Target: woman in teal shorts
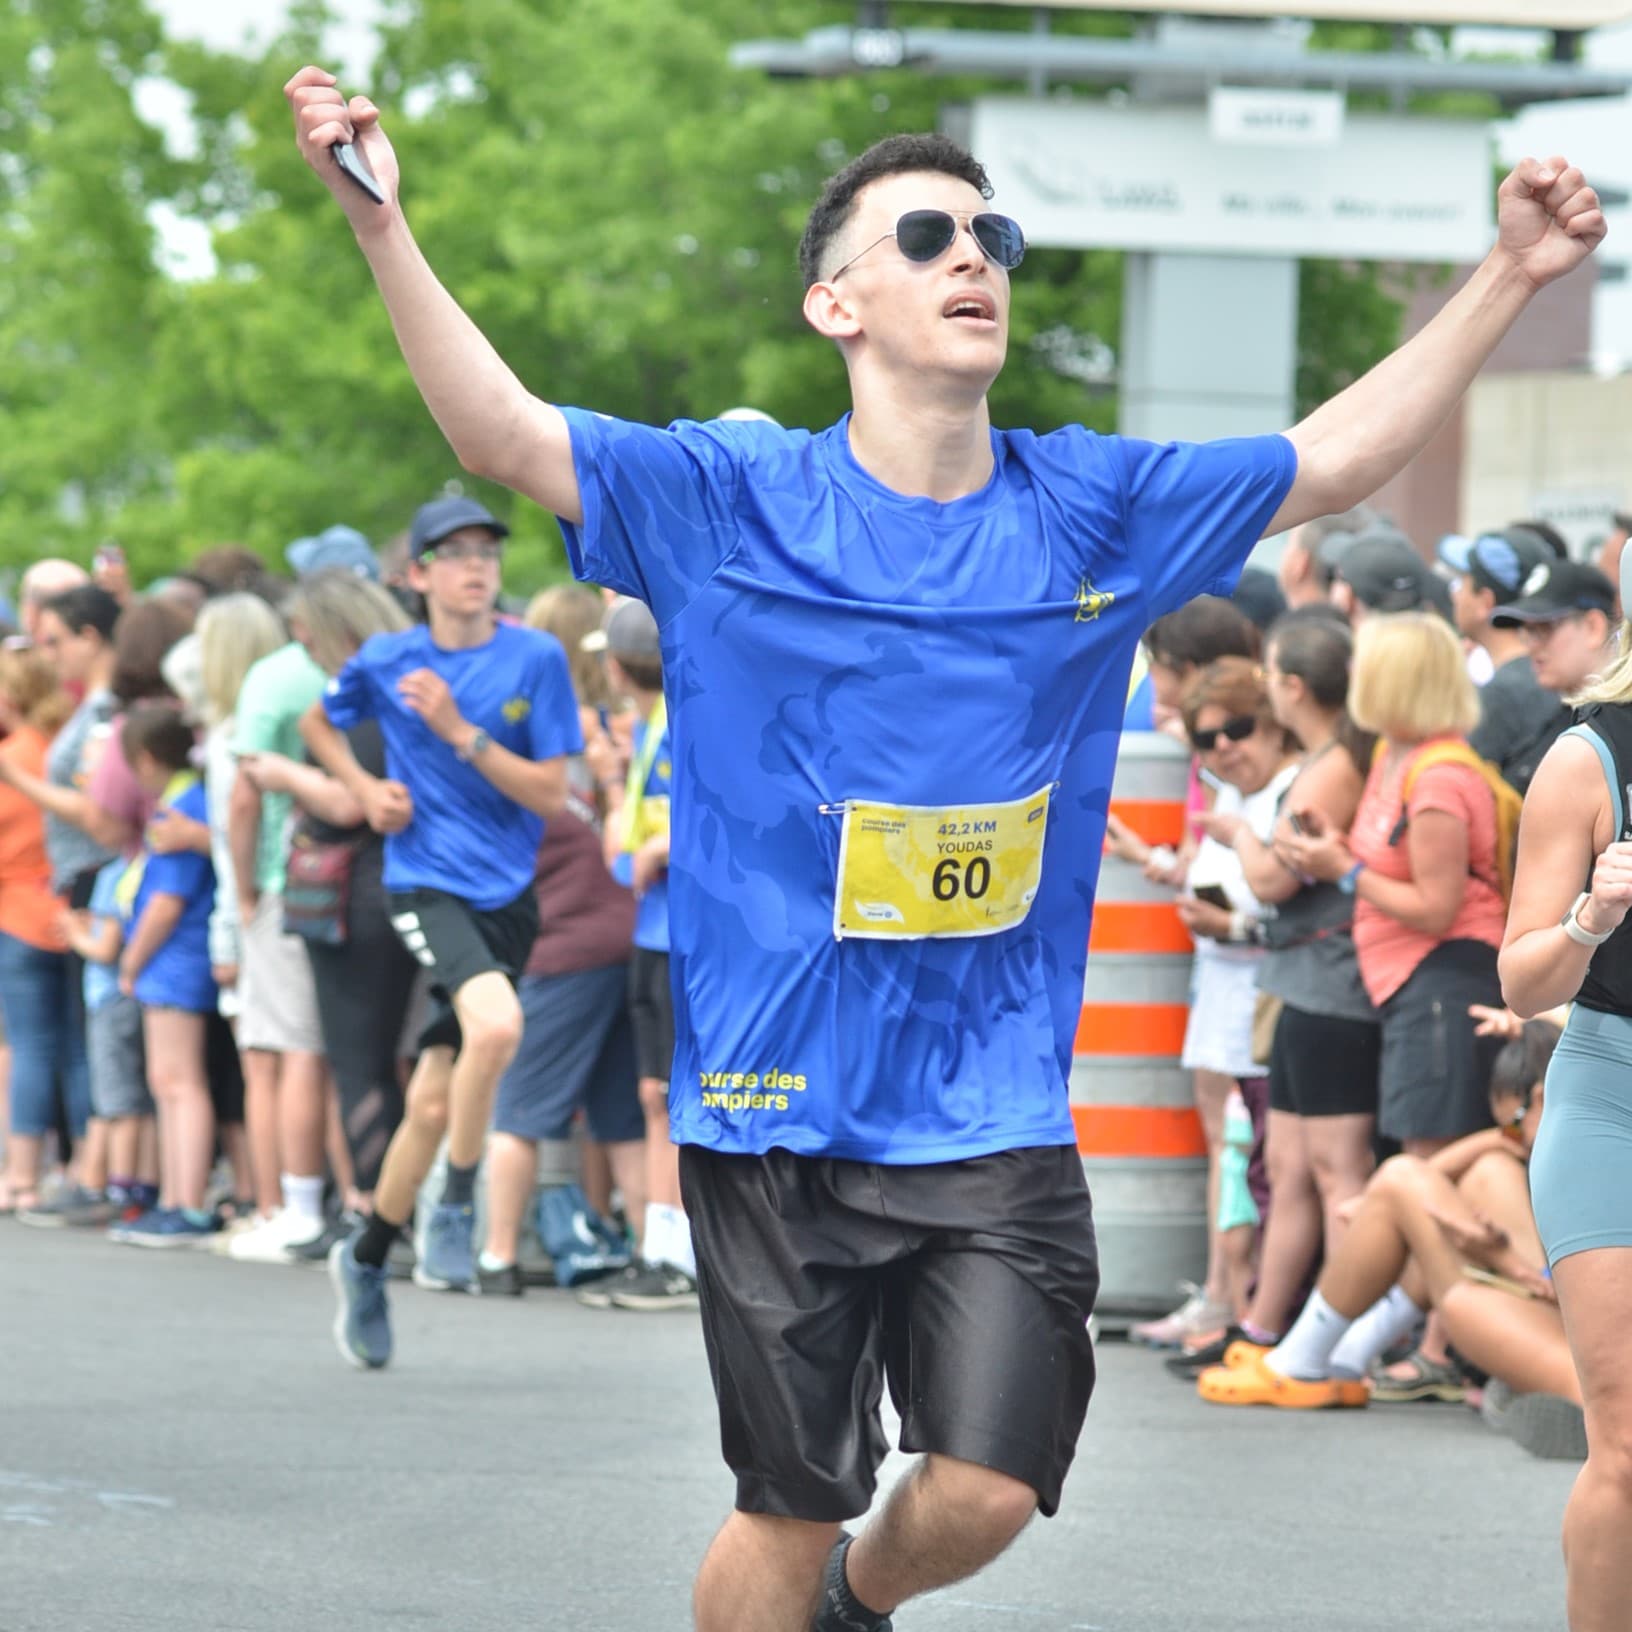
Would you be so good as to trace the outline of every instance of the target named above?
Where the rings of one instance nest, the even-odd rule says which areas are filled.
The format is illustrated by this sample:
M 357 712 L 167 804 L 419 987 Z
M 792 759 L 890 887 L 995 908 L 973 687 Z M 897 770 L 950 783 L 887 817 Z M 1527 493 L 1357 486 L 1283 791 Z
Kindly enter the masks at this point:
M 1578 699 L 1582 720 L 1549 750 L 1528 792 L 1520 834 L 1517 873 L 1500 967 L 1506 1002 L 1526 1018 L 1573 1000 L 1574 1006 L 1546 1078 L 1546 1111 L 1531 1163 L 1532 1201 L 1583 1391 L 1589 1453 L 1568 1505 L 1564 1525 L 1570 1632 L 1624 1632 L 1632 1594 L 1632 1354 L 1632 921 L 1632 627 L 1622 630 L 1619 660 Z M 1622 606 L 1632 604 L 1632 560 L 1622 562 Z

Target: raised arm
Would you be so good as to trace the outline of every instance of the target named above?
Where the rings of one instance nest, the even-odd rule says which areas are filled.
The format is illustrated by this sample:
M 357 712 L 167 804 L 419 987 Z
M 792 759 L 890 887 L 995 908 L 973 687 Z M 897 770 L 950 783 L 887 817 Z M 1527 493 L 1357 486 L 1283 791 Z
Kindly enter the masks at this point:
M 371 268 L 386 305 L 403 354 L 424 401 L 465 470 L 509 486 L 572 523 L 583 518 L 567 423 L 559 410 L 531 395 L 431 271 L 405 221 L 398 198 L 399 171 L 392 147 L 380 127 L 378 109 L 365 97 L 343 98 L 329 72 L 308 65 L 285 85 L 301 154 L 338 201 Z M 385 205 L 377 204 L 340 170 L 330 151 L 335 144 L 353 141 L 387 196 Z
M 1545 161 L 1524 160 L 1499 189 L 1499 240 L 1477 272 L 1428 326 L 1361 379 L 1287 433 L 1297 451 L 1300 469 L 1292 490 L 1265 532 L 1272 535 L 1324 515 L 1341 513 L 1368 498 L 1405 468 L 1431 440 L 1537 290 L 1576 268 L 1602 242 L 1607 229 L 1598 197 L 1580 170 L 1558 156 Z

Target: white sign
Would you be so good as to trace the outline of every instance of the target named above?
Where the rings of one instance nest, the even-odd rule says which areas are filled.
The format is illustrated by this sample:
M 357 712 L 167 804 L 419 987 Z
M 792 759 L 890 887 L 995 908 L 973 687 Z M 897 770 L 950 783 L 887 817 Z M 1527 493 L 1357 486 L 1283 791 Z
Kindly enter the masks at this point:
M 1215 141 L 1243 145 L 1286 147 L 1311 146 L 1332 147 L 1343 138 L 1347 100 L 1341 92 L 1273 90 L 1219 86 L 1211 91 L 1208 105 L 1210 134 Z
M 1138 11 L 1256 18 L 1289 16 L 1319 20 L 1345 20 L 1432 25 L 1490 25 L 1574 30 L 1592 28 L 1632 17 L 1632 4 L 1626 0 L 1141 0 Z M 1049 0 L 1052 6 L 1074 9 L 1120 11 L 1129 10 L 1127 0 Z M 997 0 L 1002 4 L 1034 6 L 1037 0 Z
M 1551 523 L 1568 541 L 1573 555 L 1582 556 L 1592 542 L 1602 538 L 1614 530 L 1614 516 L 1625 508 L 1624 493 L 1619 489 L 1583 487 L 1574 489 L 1558 489 L 1539 492 L 1533 497 L 1529 512 L 1534 519 Z
M 1457 263 L 1483 258 L 1495 234 L 1491 135 L 1486 124 L 1379 116 L 1350 116 L 1339 146 L 1254 147 L 1214 144 L 1205 110 L 989 98 L 974 103 L 970 146 L 991 172 L 999 208 L 1019 219 L 1031 242 L 1044 246 Z

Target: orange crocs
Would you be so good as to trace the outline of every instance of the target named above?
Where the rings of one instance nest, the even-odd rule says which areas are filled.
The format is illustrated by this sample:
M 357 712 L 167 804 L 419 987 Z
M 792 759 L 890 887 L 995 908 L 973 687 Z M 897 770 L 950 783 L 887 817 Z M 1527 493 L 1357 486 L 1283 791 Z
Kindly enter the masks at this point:
M 1261 1345 L 1245 1340 L 1238 1340 L 1230 1345 L 1225 1351 L 1222 1364 L 1225 1369 L 1239 1369 L 1253 1366 L 1270 1352 L 1272 1345 Z
M 1241 1363 L 1211 1368 L 1198 1378 L 1198 1394 L 1209 1403 L 1235 1406 L 1264 1405 L 1293 1410 L 1366 1407 L 1370 1399 L 1370 1387 L 1364 1380 L 1326 1379 L 1307 1381 L 1290 1378 L 1268 1369 L 1262 1351 L 1255 1356 L 1241 1356 Z

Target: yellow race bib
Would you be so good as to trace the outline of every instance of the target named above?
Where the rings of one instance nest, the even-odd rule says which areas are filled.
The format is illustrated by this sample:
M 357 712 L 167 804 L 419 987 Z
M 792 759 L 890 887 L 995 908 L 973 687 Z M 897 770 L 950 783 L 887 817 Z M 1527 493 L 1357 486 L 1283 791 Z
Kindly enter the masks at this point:
M 915 939 L 984 936 L 1012 928 L 1027 918 L 1040 881 L 1049 805 L 1053 783 L 1029 797 L 1007 803 L 950 807 L 902 806 L 855 799 L 825 809 L 843 814 L 835 893 L 834 932 L 837 938 Z

